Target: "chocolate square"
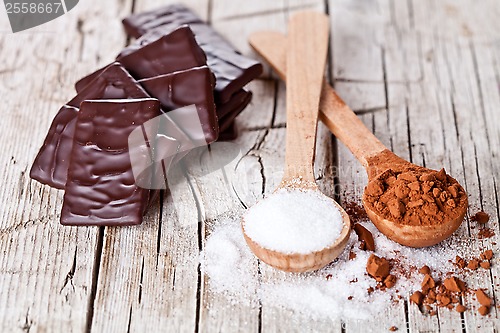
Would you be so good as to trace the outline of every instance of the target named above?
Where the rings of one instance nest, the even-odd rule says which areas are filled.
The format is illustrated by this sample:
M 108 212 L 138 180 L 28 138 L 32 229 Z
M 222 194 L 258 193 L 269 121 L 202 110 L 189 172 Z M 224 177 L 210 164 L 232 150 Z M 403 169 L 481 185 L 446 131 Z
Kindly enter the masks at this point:
M 145 98 L 149 96 L 125 70 L 118 63 L 114 63 L 106 68 L 93 82 L 64 106 L 60 109 L 53 121 L 43 144 L 36 157 L 30 172 L 30 177 L 44 184 L 60 189 L 64 189 L 66 183 L 69 160 L 74 134 L 74 130 L 79 107 L 81 102 L 88 99 L 113 99 L 136 98 Z
M 139 82 L 150 95 L 158 98 L 164 110 L 172 110 L 194 104 L 198 112 L 198 117 L 189 117 L 189 121 L 180 126 L 191 129 L 184 131 L 190 136 L 192 140 L 197 142 L 203 140 L 208 144 L 216 140 L 219 132 L 218 124 L 213 95 L 213 77 L 211 72 L 207 66 L 204 66 L 191 69 L 158 76 L 151 78 L 139 80 Z M 203 132 L 198 133 L 197 129 L 201 125 Z
M 158 100 L 150 98 L 143 99 L 113 100 L 90 100 L 82 102 L 75 127 L 74 138 L 74 143 L 72 147 L 61 217 L 61 223 L 65 225 L 133 225 L 141 223 L 143 213 L 149 199 L 149 190 L 138 187 L 132 169 L 129 152 L 128 138 L 132 131 L 147 121 L 160 115 L 160 105 Z

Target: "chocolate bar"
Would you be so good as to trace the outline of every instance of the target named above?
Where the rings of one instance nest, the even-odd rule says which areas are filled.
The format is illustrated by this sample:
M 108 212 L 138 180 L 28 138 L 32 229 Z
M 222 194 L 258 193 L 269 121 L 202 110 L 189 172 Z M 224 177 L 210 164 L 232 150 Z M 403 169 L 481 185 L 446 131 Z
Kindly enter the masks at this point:
M 78 112 L 77 105 L 87 99 L 101 99 L 146 98 L 150 97 L 146 91 L 117 63 L 109 66 L 87 87 L 66 105 L 62 107 L 54 119 L 48 133 L 44 143 L 34 162 L 30 173 L 30 177 L 50 186 L 60 189 L 64 189 L 66 183 L 69 160 L 74 134 L 74 129 Z M 173 156 L 173 163 L 178 162 L 189 150 L 200 144 L 195 142 L 184 130 L 190 130 L 186 127 L 182 129 L 167 115 L 162 116 L 160 134 L 174 138 L 178 141 L 180 154 Z M 213 105 L 209 115 L 204 115 L 204 120 L 214 116 Z M 198 135 L 199 131 L 191 133 L 192 136 Z M 196 122 L 202 116 L 193 118 Z M 184 123 L 191 121 L 192 118 L 184 121 Z
M 61 225 L 133 225 L 141 223 L 143 213 L 149 199 L 149 190 L 140 188 L 136 185 L 129 154 L 128 138 L 132 131 L 147 121 L 156 117 L 160 114 L 160 105 L 158 100 L 150 98 L 141 99 L 85 101 L 81 103 L 75 127 L 74 138 L 74 143 L 72 147 L 68 172 L 68 179 L 65 190 L 64 201 L 61 216 Z
M 213 96 L 213 87 L 214 83 L 212 74 L 207 66 L 199 67 L 145 79 L 139 80 L 139 82 L 149 94 L 159 100 L 164 110 L 172 110 L 193 104 L 195 104 L 198 111 L 198 117 L 189 117 L 189 121 L 180 127 L 186 127 L 186 133 L 190 136 L 192 140 L 197 142 L 206 140 L 206 143 L 210 143 L 216 140 L 219 133 L 219 129 Z M 197 131 L 195 129 L 201 125 L 203 132 L 197 134 L 202 137 L 193 137 Z M 194 130 L 190 128 L 196 126 Z
M 192 31 L 186 26 L 184 26 L 172 31 L 168 34 L 163 35 L 143 47 L 135 49 L 116 60 L 131 73 L 135 79 L 142 79 L 170 73 L 195 67 L 206 65 L 206 59 L 205 55 L 196 42 Z M 79 80 L 75 85 L 77 92 L 81 91 L 86 86 L 106 68 L 105 67 Z
M 229 126 L 229 128 L 225 130 L 226 131 L 220 133 L 218 141 L 230 141 L 235 140 L 238 136 L 238 130 L 235 122 L 232 122 Z
M 60 189 L 64 189 L 66 183 L 69 160 L 74 134 L 74 130 L 79 107 L 81 102 L 87 99 L 112 99 L 135 98 L 144 98 L 149 96 L 119 64 L 116 63 L 109 66 L 89 85 L 70 101 L 60 109 L 53 121 L 43 144 L 34 162 L 30 172 L 30 177 L 44 184 Z
M 192 18 L 197 16 L 187 8 L 181 5 L 163 7 L 152 11 L 132 15 L 124 19 L 123 23 L 126 31 L 129 35 L 139 39 L 121 53 L 124 54 L 129 53 L 130 49 L 139 48 L 154 41 L 184 24 L 188 24 L 195 35 L 196 40 L 207 56 L 207 64 L 216 77 L 216 99 L 218 103 L 226 103 L 234 93 L 262 73 L 263 68 L 259 62 L 241 55 L 238 51 L 217 32 L 207 24 Z

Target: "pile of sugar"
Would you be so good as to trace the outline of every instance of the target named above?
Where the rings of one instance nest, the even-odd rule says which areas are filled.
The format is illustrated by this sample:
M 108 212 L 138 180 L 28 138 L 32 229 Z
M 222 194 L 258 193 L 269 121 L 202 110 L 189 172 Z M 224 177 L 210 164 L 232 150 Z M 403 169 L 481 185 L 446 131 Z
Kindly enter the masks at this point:
M 405 247 L 389 240 L 369 222 L 361 223 L 373 233 L 376 245 L 376 255 L 390 259 L 397 259 L 392 262 L 393 270 L 398 279 L 394 287 L 383 291 L 376 289 L 376 281 L 366 274 L 366 263 L 372 252 L 360 250 L 356 235 L 352 232 L 346 249 L 335 262 L 318 271 L 305 274 L 285 273 L 271 268 L 263 263 L 258 267 L 258 261 L 245 244 L 238 216 L 215 221 L 210 235 L 201 254 L 202 271 L 209 277 L 209 288 L 211 292 L 222 294 L 229 299 L 232 303 L 258 305 L 284 308 L 312 318 L 328 318 L 335 319 L 342 318 L 365 319 L 372 318 L 379 314 L 395 300 L 408 297 L 411 292 L 419 289 L 421 280 L 416 269 L 424 265 L 430 266 L 434 277 L 442 277 L 446 272 L 457 271 L 452 262 L 456 255 L 464 255 L 464 249 L 468 248 L 467 240 L 463 241 L 458 237 L 453 237 L 437 246 L 419 249 Z M 349 252 L 354 253 L 356 258 L 349 260 Z M 372 293 L 367 292 L 370 287 L 375 288 Z
M 340 235 L 343 228 L 343 222 L 341 212 L 330 198 L 323 195 L 318 191 L 291 190 L 281 189 L 258 203 L 249 209 L 244 217 L 245 222 L 244 227 L 246 235 L 256 243 L 265 248 L 283 253 L 298 253 L 305 254 L 321 250 L 335 243 Z

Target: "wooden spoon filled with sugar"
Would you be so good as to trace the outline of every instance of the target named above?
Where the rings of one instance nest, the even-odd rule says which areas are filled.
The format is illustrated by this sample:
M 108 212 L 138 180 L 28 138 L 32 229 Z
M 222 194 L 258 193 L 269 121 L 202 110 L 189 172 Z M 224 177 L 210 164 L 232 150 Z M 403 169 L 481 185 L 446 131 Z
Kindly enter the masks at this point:
M 328 83 L 324 82 L 321 96 L 319 117 L 337 138 L 345 144 L 366 169 L 369 181 L 363 196 L 363 203 L 369 217 L 379 230 L 389 238 L 403 245 L 414 247 L 422 247 L 434 245 L 449 237 L 461 224 L 465 216 L 468 204 L 467 193 L 457 181 L 446 173 L 443 169 L 439 171 L 426 168 L 413 164 L 395 155 L 376 138 L 336 93 Z M 279 32 L 269 31 L 256 32 L 250 36 L 250 45 L 266 60 L 283 80 L 290 74 L 286 61 L 287 45 L 287 37 Z
M 242 219 L 242 228 L 247 243 L 256 256 L 266 263 L 281 270 L 293 272 L 302 272 L 315 270 L 323 267 L 332 261 L 343 251 L 348 239 L 350 228 L 350 220 L 344 210 L 332 199 L 320 192 L 316 184 L 313 170 L 319 102 L 326 61 L 328 38 L 328 17 L 323 14 L 314 12 L 300 12 L 291 17 L 289 24 L 287 62 L 290 69 L 288 73 L 286 94 L 287 116 L 285 172 L 279 188 L 270 196 L 250 208 Z

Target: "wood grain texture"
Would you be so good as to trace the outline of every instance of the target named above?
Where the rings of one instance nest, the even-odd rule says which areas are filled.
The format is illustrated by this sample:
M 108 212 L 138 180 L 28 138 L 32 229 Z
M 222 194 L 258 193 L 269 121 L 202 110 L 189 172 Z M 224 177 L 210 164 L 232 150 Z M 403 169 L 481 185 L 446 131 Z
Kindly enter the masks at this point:
M 96 228 L 67 228 L 59 225 L 59 214 L 62 202 L 62 193 L 30 180 L 28 173 L 35 155 L 44 138 L 52 117 L 62 104 L 74 97 L 73 81 L 97 65 L 97 59 L 111 53 L 125 42 L 124 36 L 112 32 L 119 28 L 119 23 L 111 19 L 127 14 L 131 4 L 128 0 L 121 4 L 113 3 L 108 4 L 83 2 L 75 10 L 53 21 L 25 32 L 14 34 L 1 32 L 0 37 L 0 55 L 3 60 L 0 69 L 0 96 L 4 102 L 0 136 L 3 163 L 0 169 L 0 177 L 3 185 L 0 189 L 0 296 L 0 332 L 83 332 L 87 330 L 89 305 L 92 300 L 94 266 L 99 234 Z M 111 22 L 105 31 L 93 30 L 97 22 Z M 92 47 L 85 45 L 87 40 L 92 40 Z
M 140 332 L 144 331 L 187 332 L 383 332 L 393 325 L 406 332 L 489 332 L 500 329 L 498 320 L 485 321 L 478 313 L 475 297 L 467 295 L 461 302 L 473 310 L 462 314 L 441 309 L 437 316 L 422 315 L 406 298 L 369 322 L 313 320 L 268 304 L 235 306 L 224 296 L 207 289 L 209 281 L 199 271 L 198 254 L 214 220 L 226 214 L 239 212 L 275 189 L 283 176 L 285 131 L 285 85 L 272 79 L 256 81 L 250 85 L 255 95 L 252 104 L 238 119 L 242 135 L 234 142 L 242 147 L 243 158 L 254 170 L 248 177 L 248 187 L 235 194 L 223 186 L 223 170 L 202 178 L 196 169 L 175 175 L 175 179 L 184 179 L 172 193 L 166 193 L 163 205 L 152 210 L 142 226 L 131 228 L 68 228 L 57 224 L 63 195 L 28 179 L 27 172 L 55 113 L 74 93 L 73 84 L 78 78 L 109 62 L 126 42 L 119 20 L 134 9 L 139 11 L 174 2 L 154 0 L 91 1 L 82 1 L 68 14 L 28 32 L 13 34 L 2 33 L 6 24 L 4 12 L 0 9 L 0 98 L 4 102 L 0 136 L 2 164 L 0 168 L 0 270 L 0 332 Z M 495 0 L 458 0 L 453 2 L 380 0 L 366 1 L 344 0 L 282 0 L 276 1 L 186 0 L 186 4 L 207 20 L 245 54 L 255 56 L 245 40 L 252 31 L 268 29 L 286 33 L 286 22 L 291 12 L 307 9 L 329 12 L 332 31 L 330 39 L 329 79 L 338 93 L 383 144 L 405 159 L 432 168 L 444 166 L 470 193 L 469 217 L 481 208 L 492 216 L 487 226 L 499 233 L 500 131 L 498 111 L 500 104 L 500 53 L 498 39 L 500 8 Z M 343 201 L 360 200 L 366 178 L 363 168 L 347 149 L 333 139 L 324 126 L 319 126 L 315 174 L 321 189 L 328 195 L 336 195 Z M 498 237 L 476 240 L 481 227 L 467 219 L 455 236 L 470 239 L 468 255 L 476 255 L 486 248 L 498 249 Z M 466 281 L 471 287 L 486 287 L 488 295 L 499 296 L 499 259 L 495 258 L 491 269 L 480 271 Z M 277 272 L 256 261 L 254 273 L 267 280 Z M 492 308 L 492 318 L 497 318 L 497 308 Z
M 329 83 L 325 81 L 322 85 L 321 98 L 319 105 L 319 117 L 322 121 L 338 139 L 344 143 L 364 166 L 368 167 L 368 159 L 375 156 L 383 151 L 387 149 L 360 120 L 354 113 L 354 111 L 341 99 Z M 288 53 L 286 50 L 287 47 L 286 36 L 278 32 L 270 31 L 260 31 L 251 35 L 249 41 L 252 46 L 270 65 L 282 80 L 289 80 L 286 72 L 287 64 L 285 58 Z M 303 143 L 292 142 L 290 146 L 299 146 Z M 304 130 L 295 127 L 294 132 L 305 132 Z M 291 128 L 289 124 L 286 128 Z
M 287 113 L 286 156 L 284 183 L 302 178 L 305 183 L 314 183 L 313 165 L 316 140 L 316 131 L 318 119 L 318 111 L 322 85 L 325 69 L 328 45 L 329 27 L 328 17 L 324 14 L 311 11 L 305 11 L 291 15 L 288 23 L 288 30 L 286 47 L 287 79 L 286 103 Z

